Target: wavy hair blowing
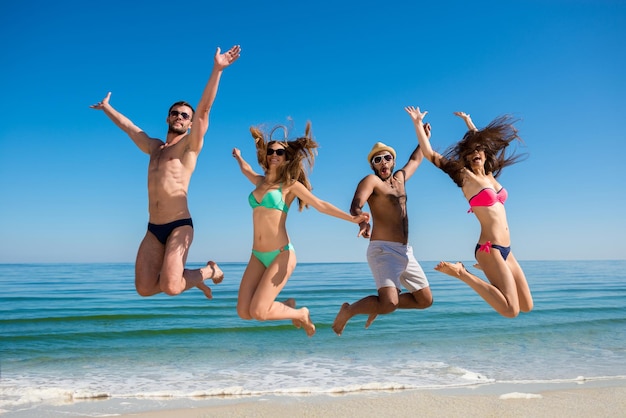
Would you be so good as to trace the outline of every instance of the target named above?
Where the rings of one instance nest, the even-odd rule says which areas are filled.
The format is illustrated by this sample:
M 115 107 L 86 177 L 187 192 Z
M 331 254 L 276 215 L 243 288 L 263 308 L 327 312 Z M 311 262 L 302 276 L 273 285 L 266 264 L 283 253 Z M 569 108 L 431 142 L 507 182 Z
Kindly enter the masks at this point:
M 298 137 L 294 140 L 288 140 L 288 128 L 283 125 L 277 125 L 268 133 L 264 132 L 260 127 L 251 127 L 250 132 L 255 141 L 257 152 L 257 159 L 266 174 L 268 170 L 267 157 L 267 146 L 277 143 L 281 145 L 285 148 L 286 163 L 280 169 L 278 173 L 278 182 L 288 185 L 290 185 L 297 181 L 301 182 L 308 190 L 313 190 L 308 178 L 308 174 L 313 168 L 318 146 L 317 142 L 313 139 L 311 131 L 311 122 L 307 122 L 304 136 Z M 282 129 L 284 133 L 282 140 L 273 139 L 273 135 L 278 129 Z M 309 206 L 298 198 L 299 211 L 301 211 Z
M 507 153 L 507 149 L 514 140 L 523 143 L 514 124 L 518 121 L 509 115 L 504 115 L 498 117 L 483 129 L 475 131 L 469 130 L 458 143 L 448 148 L 443 154 L 441 169 L 449 175 L 458 186 L 462 188 L 464 179 L 463 168 L 471 170 L 470 163 L 466 160 L 467 156 L 473 153 L 477 148 L 484 151 L 486 160 L 484 166 L 486 174 L 491 173 L 497 178 L 504 167 L 514 164 L 526 158 L 526 154 Z

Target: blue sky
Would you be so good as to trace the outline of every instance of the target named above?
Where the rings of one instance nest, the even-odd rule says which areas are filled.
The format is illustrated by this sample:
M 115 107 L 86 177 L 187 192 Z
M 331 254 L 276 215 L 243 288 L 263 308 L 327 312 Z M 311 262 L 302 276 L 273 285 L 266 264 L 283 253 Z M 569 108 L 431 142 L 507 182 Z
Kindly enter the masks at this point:
M 146 178 L 148 158 L 105 115 L 88 107 L 112 91 L 111 103 L 152 136 L 164 138 L 168 105 L 180 99 L 196 104 L 209 75 L 215 48 L 242 45 L 242 58 L 224 73 L 199 162 L 191 182 L 189 203 L 196 230 L 189 261 L 248 261 L 252 236 L 251 212 L 246 200 L 252 186 L 240 173 L 230 151 L 236 146 L 255 167 L 254 148 L 248 129 L 251 125 L 283 123 L 293 117 L 295 133 L 301 133 L 308 119 L 321 148 L 311 178 L 315 194 L 347 211 L 358 181 L 371 171 L 365 157 L 376 140 L 395 146 L 401 164 L 417 144 L 412 124 L 402 107 L 413 104 L 429 111 L 433 146 L 441 150 L 461 137 L 466 129 L 453 111 L 469 112 L 479 128 L 504 112 L 517 116 L 528 159 L 503 171 L 499 181 L 510 191 L 507 203 L 513 250 L 520 260 L 565 259 L 626 259 L 626 188 L 623 184 L 626 150 L 626 2 L 589 0 L 569 1 L 387 2 L 244 2 L 80 1 L 36 2 L 27 0 L 4 5 L 0 23 L 3 45 L 0 110 L 4 120 L 0 128 L 0 262 L 80 262 L 133 261 L 148 220 Z M 426 161 L 407 184 L 411 242 L 419 260 L 471 260 L 480 229 L 459 189 L 441 172 Z M 300 262 L 365 261 L 366 240 L 356 238 L 357 226 L 312 210 L 290 212 L 288 228 Z

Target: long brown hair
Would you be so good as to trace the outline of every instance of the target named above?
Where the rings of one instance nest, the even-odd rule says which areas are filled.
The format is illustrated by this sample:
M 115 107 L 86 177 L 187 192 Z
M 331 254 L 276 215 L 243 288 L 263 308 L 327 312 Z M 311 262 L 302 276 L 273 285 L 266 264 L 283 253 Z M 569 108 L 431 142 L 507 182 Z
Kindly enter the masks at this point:
M 487 126 L 480 130 L 469 130 L 460 141 L 446 150 L 443 154 L 443 158 L 440 164 L 441 169 L 449 175 L 458 186 L 462 188 L 464 176 L 462 172 L 464 168 L 471 170 L 470 165 L 465 158 L 477 149 L 483 150 L 486 158 L 484 166 L 486 174 L 491 173 L 497 178 L 503 168 L 526 158 L 527 154 L 516 154 L 515 151 L 507 153 L 507 149 L 514 140 L 523 143 L 514 124 L 518 121 L 507 114 L 496 118 Z
M 267 158 L 267 147 L 277 142 L 285 148 L 286 163 L 280 169 L 278 173 L 278 181 L 283 184 L 290 185 L 297 181 L 303 184 L 309 190 L 313 190 L 306 173 L 312 170 L 317 152 L 318 145 L 312 136 L 311 129 L 311 122 L 307 122 L 304 136 L 299 137 L 294 140 L 288 140 L 288 128 L 283 125 L 276 125 L 269 133 L 265 133 L 260 127 L 250 127 L 251 134 L 254 139 L 257 150 L 257 160 L 266 173 L 268 169 Z M 282 130 L 284 134 L 282 140 L 274 139 L 273 136 L 278 130 Z M 299 210 L 302 211 L 302 209 L 309 206 L 299 199 L 298 200 Z

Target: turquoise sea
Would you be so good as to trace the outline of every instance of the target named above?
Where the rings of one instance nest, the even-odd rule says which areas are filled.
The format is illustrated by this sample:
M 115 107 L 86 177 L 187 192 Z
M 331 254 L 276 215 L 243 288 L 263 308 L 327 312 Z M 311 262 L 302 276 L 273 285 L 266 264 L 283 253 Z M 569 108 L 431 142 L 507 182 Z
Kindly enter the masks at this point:
M 367 391 L 448 388 L 505 383 L 550 382 L 585 382 L 607 379 L 626 379 L 626 261 L 522 261 L 535 301 L 535 309 L 514 319 L 501 318 L 465 284 L 433 270 L 436 262 L 420 262 L 429 276 L 435 302 L 430 309 L 401 311 L 379 317 L 368 330 L 364 330 L 365 316 L 352 319 L 340 338 L 330 328 L 340 305 L 376 292 L 367 263 L 300 263 L 280 297 L 294 297 L 300 306 L 308 306 L 318 331 L 312 339 L 287 321 L 263 323 L 238 319 L 235 308 L 238 287 L 245 263 L 220 264 L 227 278 L 213 289 L 214 299 L 208 301 L 196 288 L 177 297 L 159 296 L 144 299 L 134 292 L 133 264 L 0 264 L 0 413 L 8 417 L 42 417 L 73 416 L 80 407 L 82 417 L 138 412 L 149 402 L 224 402 L 240 397 L 334 395 Z

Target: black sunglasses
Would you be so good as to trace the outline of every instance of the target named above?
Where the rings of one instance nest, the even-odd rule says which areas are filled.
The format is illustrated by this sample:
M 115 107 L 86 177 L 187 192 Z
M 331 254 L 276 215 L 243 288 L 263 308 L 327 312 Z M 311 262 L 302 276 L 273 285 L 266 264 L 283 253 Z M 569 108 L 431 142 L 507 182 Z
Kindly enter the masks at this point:
M 484 146 L 482 145 L 478 145 L 465 151 L 464 156 L 467 157 L 475 153 L 476 152 L 485 151 L 488 149 Z
M 384 157 L 384 160 L 388 162 L 392 160 L 393 160 L 393 156 L 390 154 L 383 154 L 385 155 L 381 155 L 373 157 L 371 161 L 374 164 L 380 164 Z
M 185 120 L 189 120 L 191 116 L 191 115 L 185 112 L 180 112 L 176 110 L 172 110 L 171 112 L 170 110 L 170 116 L 173 117 L 178 117 L 179 115 Z
M 267 151 L 267 155 L 270 156 L 276 153 L 277 156 L 283 156 L 285 153 L 285 149 L 280 148 L 278 149 L 268 148 Z

